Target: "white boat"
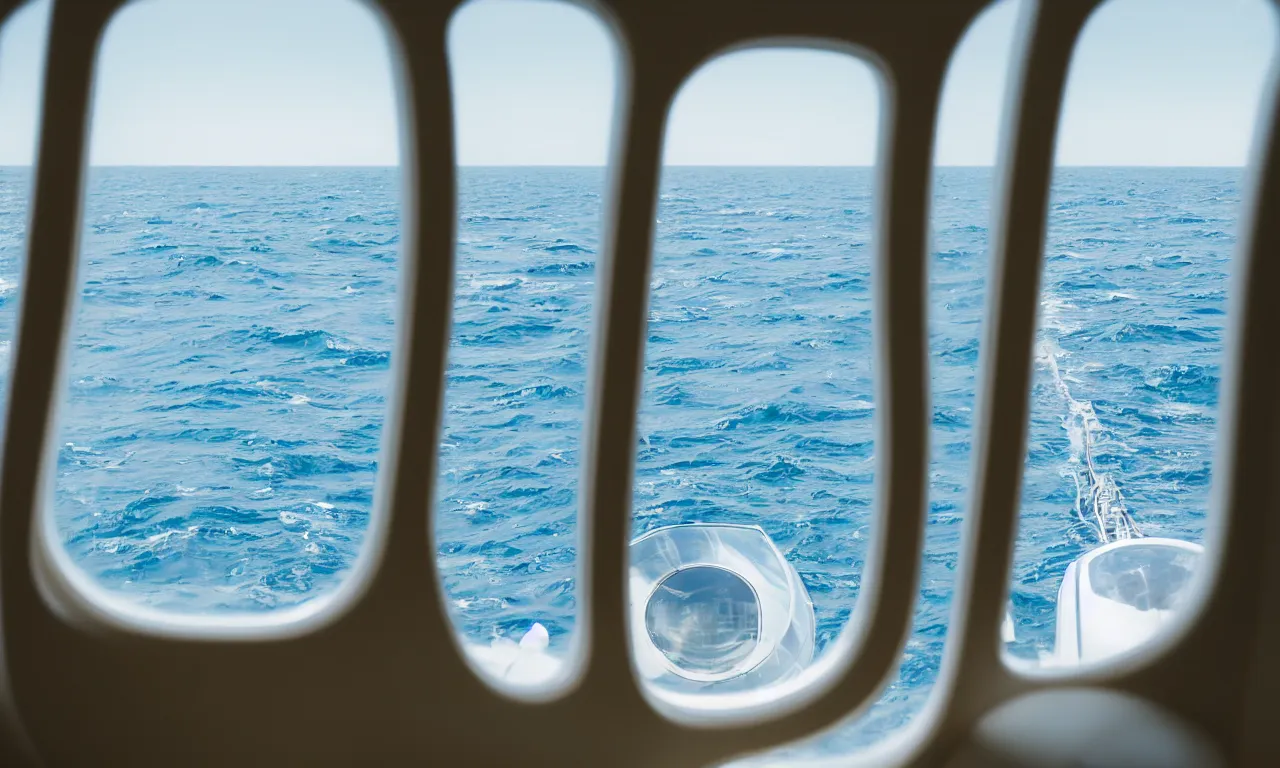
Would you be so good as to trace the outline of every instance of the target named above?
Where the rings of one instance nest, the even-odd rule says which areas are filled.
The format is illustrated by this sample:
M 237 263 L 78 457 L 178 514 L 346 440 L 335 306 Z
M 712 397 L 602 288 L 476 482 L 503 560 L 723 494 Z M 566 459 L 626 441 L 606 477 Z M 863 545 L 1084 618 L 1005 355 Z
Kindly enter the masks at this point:
M 1068 566 L 1058 593 L 1054 652 L 1050 662 L 1056 665 L 1073 665 L 1107 658 L 1135 648 L 1159 633 L 1175 616 L 1187 597 L 1196 567 L 1203 553 L 1202 545 L 1170 538 L 1138 537 L 1115 540 L 1089 551 Z

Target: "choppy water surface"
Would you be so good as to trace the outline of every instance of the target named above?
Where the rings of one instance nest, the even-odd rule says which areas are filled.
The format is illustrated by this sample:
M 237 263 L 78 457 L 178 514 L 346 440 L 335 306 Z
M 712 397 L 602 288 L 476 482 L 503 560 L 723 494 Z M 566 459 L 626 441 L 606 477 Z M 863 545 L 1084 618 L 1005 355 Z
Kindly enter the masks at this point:
M 294 604 L 333 586 L 358 552 L 371 512 L 393 345 L 399 238 L 398 175 L 381 169 L 96 169 L 88 193 L 78 310 L 60 435 L 54 515 L 68 551 L 97 580 L 142 602 L 178 611 L 261 610 Z M 761 524 L 800 572 L 815 601 L 821 648 L 835 636 L 856 600 L 870 533 L 875 465 L 871 279 L 872 176 L 864 169 L 682 169 L 667 171 L 660 204 L 635 488 L 636 531 L 678 522 L 723 521 Z M 1077 402 L 1091 402 L 1101 424 L 1094 459 L 1112 473 L 1146 533 L 1196 539 L 1201 534 L 1209 480 L 1230 251 L 1239 195 L 1238 170 L 1060 170 L 1053 195 L 1021 533 L 1014 579 L 1015 654 L 1033 658 L 1051 649 L 1054 598 L 1063 569 L 1094 543 L 1073 512 L 1080 444 L 1055 369 Z M 461 177 L 455 314 L 438 495 L 440 554 L 455 617 L 475 639 L 520 633 L 536 619 L 551 629 L 553 650 L 573 626 L 576 486 L 603 176 L 597 169 L 465 169 Z M 909 718 L 937 674 L 966 502 L 974 378 L 984 301 L 990 172 L 943 168 L 937 178 L 931 286 L 934 417 L 928 542 L 917 621 L 900 676 L 863 726 L 832 744 L 866 741 Z M 0 306 L 6 339 L 14 323 L 27 172 L 0 170 Z

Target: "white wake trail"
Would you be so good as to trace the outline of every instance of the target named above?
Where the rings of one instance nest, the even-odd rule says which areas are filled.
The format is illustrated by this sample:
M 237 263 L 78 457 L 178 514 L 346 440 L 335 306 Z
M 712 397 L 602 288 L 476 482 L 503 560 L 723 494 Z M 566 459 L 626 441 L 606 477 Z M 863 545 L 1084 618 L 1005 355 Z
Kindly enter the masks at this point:
M 1094 461 L 1094 450 L 1098 438 L 1105 430 L 1098 418 L 1091 401 L 1079 400 L 1072 396 L 1070 389 L 1060 370 L 1058 359 L 1063 353 L 1046 340 L 1041 346 L 1041 360 L 1049 370 L 1056 387 L 1067 404 L 1064 426 L 1068 431 L 1072 447 L 1071 463 L 1075 465 L 1072 474 L 1077 487 L 1075 510 L 1082 523 L 1094 533 L 1100 543 L 1139 537 L 1143 535 L 1124 502 L 1123 494 L 1111 473 L 1099 470 Z

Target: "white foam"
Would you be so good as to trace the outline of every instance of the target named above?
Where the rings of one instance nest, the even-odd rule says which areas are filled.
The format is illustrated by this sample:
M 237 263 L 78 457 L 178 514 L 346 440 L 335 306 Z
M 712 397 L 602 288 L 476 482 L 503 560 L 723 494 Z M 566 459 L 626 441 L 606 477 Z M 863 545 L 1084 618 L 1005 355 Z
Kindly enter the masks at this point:
M 1110 473 L 1099 471 L 1094 462 L 1095 447 L 1105 430 L 1097 416 L 1091 401 L 1074 398 L 1068 385 L 1069 376 L 1063 374 L 1059 360 L 1067 356 L 1051 339 L 1044 339 L 1038 351 L 1037 360 L 1049 370 L 1057 390 L 1066 402 L 1067 412 L 1063 418 L 1063 425 L 1068 434 L 1071 452 L 1068 462 L 1072 469 L 1068 472 L 1076 483 L 1075 511 L 1081 522 L 1090 528 L 1101 543 L 1142 535 L 1125 506 L 1118 484 Z

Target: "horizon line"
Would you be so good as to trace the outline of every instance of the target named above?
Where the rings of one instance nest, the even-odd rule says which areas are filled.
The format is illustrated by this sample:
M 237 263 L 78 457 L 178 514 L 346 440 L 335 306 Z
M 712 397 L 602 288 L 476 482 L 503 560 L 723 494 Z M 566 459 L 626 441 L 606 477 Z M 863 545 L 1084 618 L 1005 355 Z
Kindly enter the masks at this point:
M 359 163 L 351 164 L 329 163 L 305 164 L 248 164 L 244 163 L 212 164 L 102 163 L 89 165 L 89 169 L 104 168 L 127 168 L 184 169 L 208 168 L 283 169 L 353 169 L 357 168 L 378 169 L 394 169 L 403 167 L 399 164 L 375 164 Z M 664 164 L 662 168 L 712 168 L 841 169 L 875 169 L 878 165 L 829 164 L 702 164 L 679 163 Z M 1072 168 L 1186 169 L 1191 168 L 1216 169 L 1244 169 L 1246 164 L 1115 164 L 1086 163 L 1082 164 L 1055 164 L 1053 168 Z M 508 169 L 513 168 L 562 168 L 607 169 L 607 164 L 545 163 L 521 163 L 517 164 L 456 164 L 456 168 Z M 996 164 L 933 164 L 934 168 L 994 169 Z M 36 164 L 0 164 L 0 169 L 32 169 Z

